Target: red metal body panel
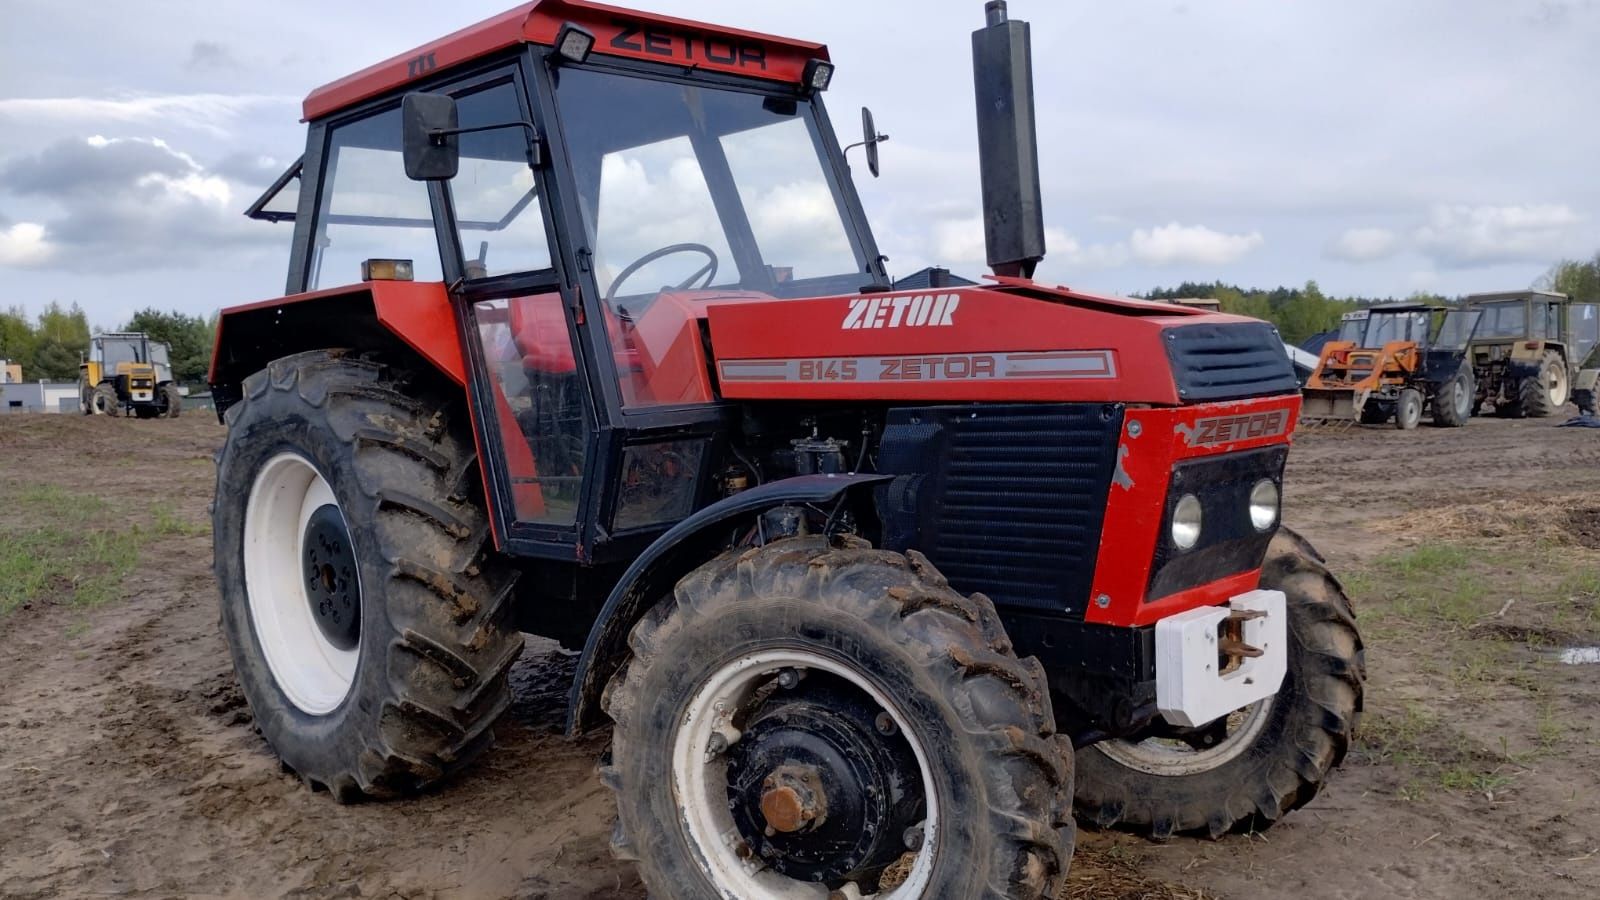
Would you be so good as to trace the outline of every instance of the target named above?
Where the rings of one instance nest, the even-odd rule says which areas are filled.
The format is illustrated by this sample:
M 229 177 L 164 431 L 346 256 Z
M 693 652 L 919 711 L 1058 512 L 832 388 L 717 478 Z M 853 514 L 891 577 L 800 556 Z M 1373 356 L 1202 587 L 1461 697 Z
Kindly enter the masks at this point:
M 1118 471 L 1108 497 L 1091 598 L 1108 597 L 1107 606 L 1090 603 L 1085 617 L 1088 622 L 1131 626 L 1148 624 L 1175 613 L 1200 606 L 1215 605 L 1257 586 L 1260 570 L 1245 572 L 1148 603 L 1144 600 L 1152 563 L 1152 548 L 1157 546 L 1173 465 L 1190 459 L 1290 443 L 1300 404 L 1298 394 L 1277 397 L 1166 408 L 1132 408 L 1127 411 L 1119 444 Z
M 1161 337 L 1163 328 L 1203 322 L 1240 321 L 1235 317 L 1200 313 L 1174 306 L 1041 288 L 1026 282 L 1029 292 L 979 287 L 776 302 L 711 302 L 706 308 L 723 398 L 748 399 L 1120 402 L 1176 405 L 1179 401 Z M 1051 365 L 1051 358 L 1073 361 L 1073 365 Z M 1097 357 L 1106 360 L 1098 370 L 1090 361 Z M 780 361 L 801 361 L 784 369 Z
M 466 372 L 454 315 L 445 285 L 440 282 L 376 281 L 301 293 L 227 308 L 220 315 L 215 340 L 209 379 L 215 383 L 230 317 L 240 313 L 315 301 L 343 298 L 371 297 L 379 321 L 458 384 L 466 384 Z
M 578 0 L 536 0 L 315 89 L 303 102 L 303 117 L 307 122 L 395 89 L 441 70 L 526 42 L 552 44 L 562 24 L 569 21 L 584 27 L 596 35 L 595 53 L 671 63 L 786 82 L 799 82 L 807 59 L 829 57 L 824 45 Z

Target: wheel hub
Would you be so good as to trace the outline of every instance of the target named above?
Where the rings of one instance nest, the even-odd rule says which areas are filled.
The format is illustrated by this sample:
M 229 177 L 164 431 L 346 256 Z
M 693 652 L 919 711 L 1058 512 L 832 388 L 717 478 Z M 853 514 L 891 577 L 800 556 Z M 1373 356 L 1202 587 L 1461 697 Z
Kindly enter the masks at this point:
M 326 503 L 313 511 L 306 523 L 302 538 L 302 573 L 313 620 L 329 643 L 341 650 L 352 650 L 358 646 L 360 629 L 360 590 L 355 571 L 356 566 L 346 523 L 337 506 Z
M 915 756 L 897 729 L 882 730 L 879 711 L 869 699 L 841 685 L 826 683 L 827 675 L 813 675 L 797 690 L 783 690 L 770 697 L 747 721 L 742 738 L 728 751 L 727 796 L 733 820 L 744 839 L 769 866 L 787 877 L 810 882 L 870 879 L 908 850 L 902 837 L 923 818 L 922 780 Z

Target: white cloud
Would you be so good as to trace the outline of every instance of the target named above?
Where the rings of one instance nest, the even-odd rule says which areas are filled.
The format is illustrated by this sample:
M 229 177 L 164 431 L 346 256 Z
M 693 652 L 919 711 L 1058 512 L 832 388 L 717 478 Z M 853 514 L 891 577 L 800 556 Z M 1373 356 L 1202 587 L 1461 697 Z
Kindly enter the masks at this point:
M 958 219 L 937 221 L 934 225 L 932 233 L 933 253 L 939 264 L 959 271 L 965 268 L 985 266 L 987 257 L 982 220 L 976 216 Z
M 174 124 L 197 129 L 221 136 L 227 136 L 232 121 L 265 105 L 298 104 L 298 98 L 277 95 L 200 93 L 195 94 L 137 95 L 115 98 L 89 97 L 17 98 L 0 99 L 0 118 L 33 124 L 43 120 L 73 123 L 86 122 L 103 127 L 105 123 L 140 124 Z
M 1215 265 L 1233 263 L 1265 243 L 1262 235 L 1256 231 L 1245 234 L 1230 234 L 1214 230 L 1204 226 L 1186 226 L 1174 221 L 1166 225 L 1148 229 L 1135 229 L 1130 239 L 1131 252 L 1138 261 L 1154 265 L 1194 264 Z
M 1431 214 L 1428 223 L 1417 230 L 1415 236 L 1418 247 L 1446 267 L 1470 267 L 1512 262 L 1545 262 L 1578 250 L 1576 228 L 1584 219 L 1566 204 L 1547 204 L 1492 206 L 1457 205 L 1436 205 Z
M 39 265 L 47 261 L 53 252 L 53 248 L 46 240 L 46 229 L 39 223 L 19 222 L 0 230 L 0 266 L 30 267 Z
M 1393 255 L 1401 247 L 1398 235 L 1388 229 L 1372 227 L 1357 227 L 1346 230 L 1326 248 L 1325 255 L 1332 259 L 1349 262 L 1368 262 L 1383 259 Z

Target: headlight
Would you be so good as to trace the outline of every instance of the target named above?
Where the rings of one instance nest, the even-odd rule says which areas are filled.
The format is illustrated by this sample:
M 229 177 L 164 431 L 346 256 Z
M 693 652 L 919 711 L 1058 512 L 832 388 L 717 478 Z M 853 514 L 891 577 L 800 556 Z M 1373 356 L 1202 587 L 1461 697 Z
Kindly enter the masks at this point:
M 1171 538 L 1175 546 L 1180 550 L 1191 549 L 1198 541 L 1201 533 L 1202 521 L 1202 508 L 1199 498 L 1193 494 L 1186 494 L 1179 500 L 1174 509 L 1171 527 Z
M 1254 486 L 1249 496 L 1249 507 L 1251 522 L 1258 531 L 1266 531 L 1276 524 L 1278 518 L 1280 495 L 1278 485 L 1271 479 L 1263 479 Z

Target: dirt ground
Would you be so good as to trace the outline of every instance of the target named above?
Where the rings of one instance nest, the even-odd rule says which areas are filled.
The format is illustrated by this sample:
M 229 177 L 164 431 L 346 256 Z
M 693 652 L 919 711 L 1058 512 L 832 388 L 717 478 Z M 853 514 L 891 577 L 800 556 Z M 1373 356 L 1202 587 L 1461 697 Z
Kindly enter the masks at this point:
M 212 455 L 224 435 L 215 421 L 197 414 L 175 421 L 111 421 L 68 416 L 0 417 L 0 691 L 0 894 L 11 898 L 102 895 L 643 897 L 634 874 L 608 857 L 610 802 L 593 772 L 605 735 L 570 742 L 559 734 L 571 658 L 535 641 L 517 669 L 518 703 L 495 748 L 466 776 L 416 800 L 341 806 L 284 773 L 252 727 L 219 634 L 208 530 Z M 1302 434 L 1291 456 L 1286 519 L 1322 548 L 1355 597 L 1367 641 L 1370 676 L 1365 727 L 1346 765 L 1314 804 L 1265 834 L 1155 844 L 1117 834 L 1084 833 L 1066 896 L 1128 898 L 1600 896 L 1600 665 L 1563 665 L 1560 650 L 1600 643 L 1600 431 L 1554 428 L 1554 421 L 1474 420 L 1467 429 Z

